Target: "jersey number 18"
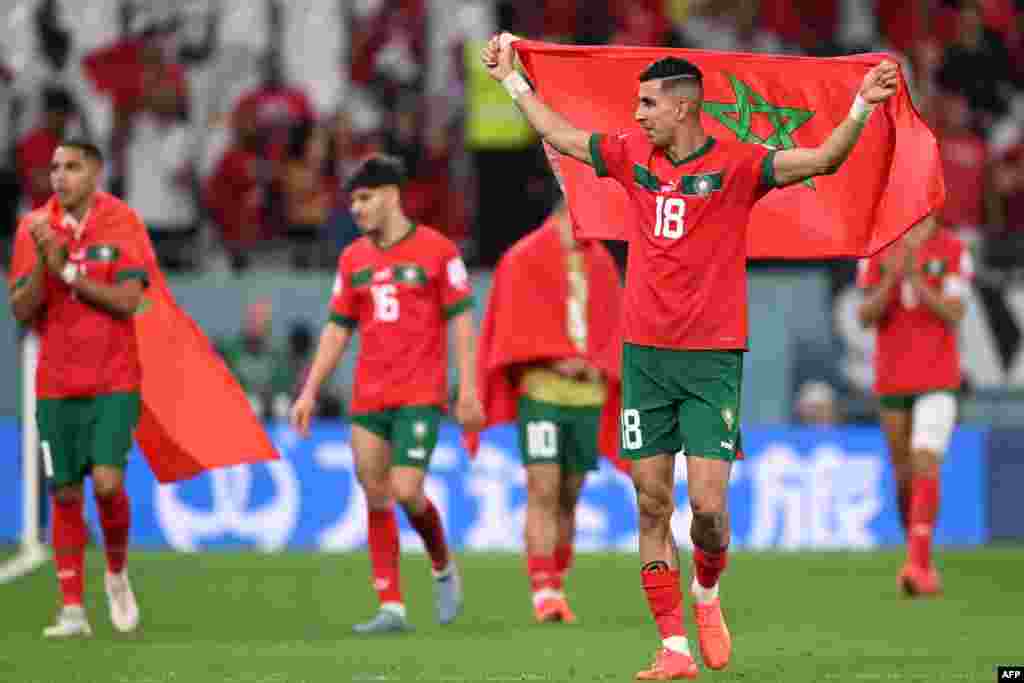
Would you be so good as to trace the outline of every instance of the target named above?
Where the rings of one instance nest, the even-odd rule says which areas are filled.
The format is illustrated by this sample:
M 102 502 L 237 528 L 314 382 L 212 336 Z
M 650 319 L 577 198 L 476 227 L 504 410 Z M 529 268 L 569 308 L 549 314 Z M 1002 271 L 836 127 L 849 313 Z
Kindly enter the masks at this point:
M 686 208 L 686 203 L 682 198 L 674 197 L 667 197 L 659 195 L 656 201 L 656 219 L 654 231 L 654 236 L 676 240 L 682 237 L 685 232 L 684 220 Z

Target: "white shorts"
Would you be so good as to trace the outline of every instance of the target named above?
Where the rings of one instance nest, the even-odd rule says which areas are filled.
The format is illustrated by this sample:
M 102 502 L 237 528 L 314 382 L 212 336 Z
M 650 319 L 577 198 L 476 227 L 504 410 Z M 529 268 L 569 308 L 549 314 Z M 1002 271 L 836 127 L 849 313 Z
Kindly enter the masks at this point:
M 957 403 L 953 394 L 949 392 L 934 392 L 921 395 L 913 403 L 912 416 L 911 451 L 926 450 L 938 455 L 939 459 L 943 459 L 951 438 L 956 422 Z

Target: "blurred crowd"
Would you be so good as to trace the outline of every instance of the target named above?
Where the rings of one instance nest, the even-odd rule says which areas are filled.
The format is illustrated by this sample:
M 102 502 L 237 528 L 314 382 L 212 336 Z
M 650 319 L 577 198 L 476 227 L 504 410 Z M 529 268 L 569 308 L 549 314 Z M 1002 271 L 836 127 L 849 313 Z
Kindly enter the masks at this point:
M 191 0 L 169 3 L 152 0 L 6 0 L 0 56 L 0 153 L 5 231 L 9 232 L 15 212 L 37 205 L 47 197 L 47 161 L 57 140 L 70 133 L 84 133 L 100 141 L 110 157 L 108 186 L 142 212 L 164 264 L 171 270 L 205 269 L 219 263 L 238 271 L 269 259 L 299 269 L 330 268 L 339 250 L 356 235 L 341 187 L 346 174 L 365 153 L 380 149 L 404 158 L 412 180 L 404 196 L 410 216 L 438 227 L 461 243 L 472 262 L 490 266 L 510 243 L 537 224 L 553 200 L 554 189 L 536 138 L 478 66 L 478 47 L 499 27 L 542 40 L 597 44 L 656 45 L 709 49 L 825 55 L 884 50 L 896 54 L 906 68 L 918 107 L 940 137 L 949 195 L 943 219 L 971 241 L 1000 274 L 1020 275 L 1019 249 L 1003 248 L 1024 234 L 1024 144 L 1021 127 L 1024 116 L 1024 2 L 1011 0 L 540 0 L 532 3 L 486 0 Z
M 363 156 L 378 149 L 403 158 L 411 178 L 403 196 L 409 216 L 438 228 L 460 243 L 471 265 L 491 267 L 506 247 L 541 222 L 558 193 L 537 140 L 502 90 L 483 71 L 477 58 L 483 42 L 499 28 L 530 38 L 584 44 L 650 45 L 827 56 L 869 51 L 889 51 L 903 64 L 916 105 L 940 139 L 948 197 L 941 219 L 969 241 L 979 258 L 979 279 L 995 287 L 1024 277 L 1024 0 L 351 0 L 0 0 L 0 236 L 8 249 L 17 213 L 41 204 L 48 196 L 48 159 L 60 138 L 81 133 L 100 143 L 108 157 L 107 186 L 143 214 L 163 266 L 171 272 L 222 269 L 238 272 L 267 265 L 301 270 L 332 269 L 340 250 L 358 234 L 347 208 L 343 179 Z M 265 351 L 244 334 L 225 354 L 240 368 Z M 297 331 L 292 341 L 301 346 L 307 332 Z M 292 377 L 267 382 L 283 387 Z

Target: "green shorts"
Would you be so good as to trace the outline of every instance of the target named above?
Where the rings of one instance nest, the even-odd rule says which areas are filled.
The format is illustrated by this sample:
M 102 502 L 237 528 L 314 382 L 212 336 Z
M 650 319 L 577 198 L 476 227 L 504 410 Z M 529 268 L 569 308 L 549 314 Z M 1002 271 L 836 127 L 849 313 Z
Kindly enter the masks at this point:
M 886 410 L 895 411 L 910 412 L 913 408 L 915 403 L 921 398 L 928 395 L 939 393 L 955 395 L 956 391 L 951 389 L 947 390 L 939 389 L 926 391 L 920 393 L 902 394 L 894 394 L 880 395 L 879 399 L 881 407 Z
M 589 407 L 569 407 L 539 401 L 522 395 L 518 403 L 518 423 L 519 445 L 524 465 L 543 464 L 560 464 L 565 472 L 584 473 L 598 469 L 597 443 L 601 408 L 597 406 Z
M 52 488 L 56 488 L 81 483 L 96 465 L 124 468 L 127 463 L 132 443 L 132 434 L 138 422 L 140 411 L 140 392 L 124 392 L 96 396 L 53 399 L 41 399 L 37 402 L 36 415 L 45 473 Z
M 405 466 L 427 468 L 438 439 L 441 410 L 438 406 L 401 406 L 393 408 L 351 416 L 351 421 L 386 440 L 391 444 L 392 466 Z
M 627 344 L 623 348 L 622 374 L 623 408 L 621 417 L 622 453 L 625 458 L 636 459 L 664 453 L 674 454 L 682 450 L 688 455 L 733 461 L 741 450 L 740 415 L 743 357 L 742 351 L 674 350 Z

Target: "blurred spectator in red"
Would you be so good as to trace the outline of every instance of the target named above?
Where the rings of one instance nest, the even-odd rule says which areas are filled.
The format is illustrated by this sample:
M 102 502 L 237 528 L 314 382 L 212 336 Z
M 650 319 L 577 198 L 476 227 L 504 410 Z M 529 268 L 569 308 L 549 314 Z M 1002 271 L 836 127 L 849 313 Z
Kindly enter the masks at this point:
M 945 79 L 956 84 L 967 96 L 972 108 L 981 114 L 979 128 L 986 129 L 998 115 L 1005 113 L 1011 89 L 1010 59 L 1005 43 L 999 35 L 985 25 L 979 0 L 961 0 L 957 20 L 957 34 L 953 43 L 946 47 L 942 68 Z
M 988 181 L 988 152 L 985 140 L 972 130 L 972 114 L 966 94 L 960 90 L 957 82 L 940 77 L 937 90 L 933 121 L 939 142 L 947 191 L 946 201 L 940 213 L 940 220 L 969 240 L 991 222 L 999 220 L 992 215 L 993 207 L 986 207 L 986 202 L 992 194 L 986 192 Z
M 18 174 L 23 193 L 33 209 L 43 206 L 52 193 L 49 170 L 51 159 L 56 148 L 67 135 L 70 122 L 75 115 L 75 108 L 71 97 L 66 90 L 56 87 L 48 87 L 42 92 L 43 108 L 43 119 L 40 125 L 26 134 L 18 144 L 16 153 Z
M 318 261 L 317 256 L 322 229 L 329 216 L 333 199 L 329 180 L 325 173 L 327 154 L 327 134 L 322 128 L 309 124 L 292 128 L 280 175 L 280 187 L 283 200 L 286 235 L 292 243 L 292 266 L 306 271 Z
M 640 46 L 655 46 L 667 44 L 672 28 L 664 7 L 662 0 L 609 0 L 610 12 L 616 24 L 616 29 L 609 40 L 610 44 Z
M 995 161 L 993 173 L 993 188 L 996 198 L 1002 205 L 1005 222 L 1005 232 L 1018 234 L 1024 236 L 1024 141 L 1010 148 Z
M 262 139 L 252 109 L 237 111 L 232 122 L 234 139 L 217 166 L 213 175 L 208 179 L 205 194 L 205 201 L 213 220 L 219 228 L 221 240 L 228 252 L 232 269 L 238 272 L 247 268 L 251 259 L 250 251 L 259 241 L 267 237 L 265 219 L 266 199 L 273 174 L 271 163 L 262 156 Z
M 196 240 L 198 235 L 197 208 L 194 194 L 193 129 L 183 115 L 179 91 L 169 82 L 163 81 L 146 90 L 142 100 L 142 107 L 131 119 L 125 154 L 125 200 L 139 212 L 149 231 L 161 265 L 171 271 L 192 269 L 197 263 Z
M 262 70 L 262 81 L 259 86 L 243 95 L 236 106 L 236 115 L 252 115 L 260 134 L 267 146 L 266 156 L 271 159 L 282 160 L 292 129 L 311 126 L 316 118 L 313 105 L 303 89 L 285 82 L 280 54 L 272 49 L 263 59 Z
M 760 15 L 762 27 L 780 37 L 785 43 L 800 47 L 803 51 L 811 54 L 832 51 L 834 47 L 840 14 L 840 0 L 760 0 Z
M 393 101 L 400 90 L 421 82 L 426 55 L 427 6 L 425 0 L 370 0 L 362 3 L 363 11 L 353 10 L 350 49 L 351 56 L 350 79 L 357 86 L 372 87 L 375 93 L 385 101 Z
M 423 138 L 425 119 L 421 98 L 415 92 L 405 92 L 399 98 L 395 105 L 391 123 L 387 128 L 382 146 L 384 152 L 399 158 L 404 162 L 408 179 L 402 190 L 403 210 L 414 220 L 428 224 L 447 234 L 447 208 L 449 187 L 448 160 L 443 142 L 430 149 Z

